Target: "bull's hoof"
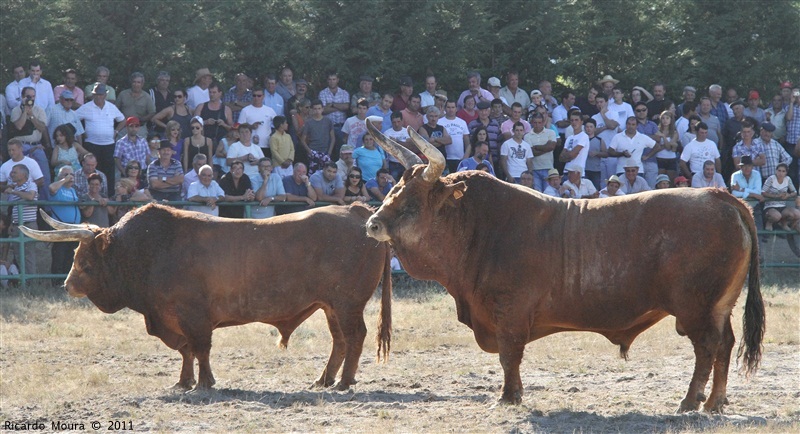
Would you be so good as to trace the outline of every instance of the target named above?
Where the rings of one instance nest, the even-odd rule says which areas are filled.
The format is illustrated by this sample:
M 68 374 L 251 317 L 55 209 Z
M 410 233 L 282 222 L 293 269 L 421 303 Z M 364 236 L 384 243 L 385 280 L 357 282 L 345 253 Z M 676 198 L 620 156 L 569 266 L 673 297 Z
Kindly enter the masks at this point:
M 348 382 L 342 381 L 337 382 L 334 386 L 334 389 L 340 391 L 345 391 L 349 390 L 351 386 L 357 383 L 357 381 L 353 380 Z
M 202 379 L 198 382 L 193 390 L 195 392 L 199 392 L 208 391 L 212 390 L 216 382 L 213 376 L 206 379 Z
M 325 388 L 329 387 L 333 385 L 335 381 L 335 379 L 330 378 L 332 379 L 324 378 L 324 377 L 317 380 L 312 384 L 311 388 Z
M 518 391 L 511 392 L 504 392 L 498 401 L 499 404 L 506 405 L 517 405 L 521 404 L 522 400 L 522 393 Z
M 682 400 L 679 408 L 677 412 L 679 413 L 683 413 L 693 411 L 695 411 L 699 409 L 700 401 L 693 400 L 691 401 L 690 401 L 686 399 Z
M 191 390 L 194 385 L 196 384 L 196 379 L 192 378 L 188 380 L 181 380 L 173 385 L 170 389 L 172 390 L 179 391 L 186 391 Z
M 725 405 L 730 404 L 726 397 L 721 397 L 723 398 L 713 399 L 708 401 L 704 406 L 704 411 L 711 413 L 723 414 Z

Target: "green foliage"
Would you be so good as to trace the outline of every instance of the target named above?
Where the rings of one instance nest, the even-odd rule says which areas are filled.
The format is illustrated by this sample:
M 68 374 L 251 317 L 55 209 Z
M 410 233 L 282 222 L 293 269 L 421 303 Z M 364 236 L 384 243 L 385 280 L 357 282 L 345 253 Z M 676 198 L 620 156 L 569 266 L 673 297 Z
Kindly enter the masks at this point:
M 800 81 L 800 3 L 795 0 L 710 2 L 706 0 L 624 1 L 600 0 L 435 0 L 424 2 L 377 0 L 266 0 L 258 3 L 250 0 L 153 2 L 148 0 L 5 0 L 0 3 L 0 35 L 5 43 L 0 58 L 0 70 L 8 80 L 13 64 L 39 58 L 47 79 L 60 84 L 60 69 L 76 67 L 85 83 L 91 80 L 98 64 L 111 68 L 111 84 L 125 89 L 130 72 L 143 71 L 150 86 L 159 69 L 171 72 L 174 86 L 190 86 L 197 68 L 207 67 L 228 86 L 238 71 L 261 77 L 285 65 L 293 66 L 296 76 L 308 79 L 316 92 L 324 83 L 326 70 L 338 70 L 343 88 L 355 90 L 360 74 L 376 76 L 376 90 L 395 90 L 400 76 L 411 75 L 421 92 L 425 75 L 434 73 L 445 90 L 458 93 L 465 88 L 465 72 L 475 69 L 485 77 L 503 75 L 510 69 L 519 70 L 524 90 L 532 90 L 542 78 L 554 81 L 555 88 L 570 86 L 583 90 L 607 73 L 621 80 L 624 88 L 663 81 L 670 96 L 677 99 L 685 83 L 703 88 L 714 82 L 744 90 L 755 88 L 769 95 L 781 80 Z

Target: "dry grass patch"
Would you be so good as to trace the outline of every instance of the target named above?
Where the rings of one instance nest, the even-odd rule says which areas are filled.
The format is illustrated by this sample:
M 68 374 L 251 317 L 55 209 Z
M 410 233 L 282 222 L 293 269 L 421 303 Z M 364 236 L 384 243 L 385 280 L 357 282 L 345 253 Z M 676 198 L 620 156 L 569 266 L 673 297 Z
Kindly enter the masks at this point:
M 749 381 L 730 370 L 728 416 L 711 416 L 701 413 L 673 415 L 688 386 L 694 362 L 691 344 L 674 332 L 674 320 L 669 317 L 640 336 L 630 349 L 628 363 L 618 357 L 618 349 L 600 336 L 587 333 L 562 333 L 528 344 L 522 368 L 525 396 L 522 406 L 496 406 L 503 375 L 497 355 L 481 352 L 468 328 L 457 322 L 453 299 L 433 287 L 406 289 L 400 286 L 395 297 L 392 349 L 389 364 L 376 364 L 374 334 L 379 301 L 374 300 L 367 306 L 366 319 L 369 332 L 357 376 L 359 383 L 347 392 L 309 388 L 323 368 L 332 346 L 323 313 L 318 312 L 295 331 L 285 352 L 277 347 L 278 334 L 272 327 L 257 323 L 215 331 L 211 359 L 218 389 L 208 394 L 185 394 L 167 390 L 179 377 L 180 356 L 146 333 L 142 316 L 128 310 L 106 316 L 85 301 L 68 299 L 56 290 L 23 291 L 13 290 L 0 294 L 0 420 L 131 419 L 137 431 L 291 432 L 611 432 L 710 433 L 800 431 L 800 298 L 797 289 L 771 288 L 765 291 L 768 324 L 762 369 Z M 734 313 L 735 331 L 741 335 L 741 306 Z

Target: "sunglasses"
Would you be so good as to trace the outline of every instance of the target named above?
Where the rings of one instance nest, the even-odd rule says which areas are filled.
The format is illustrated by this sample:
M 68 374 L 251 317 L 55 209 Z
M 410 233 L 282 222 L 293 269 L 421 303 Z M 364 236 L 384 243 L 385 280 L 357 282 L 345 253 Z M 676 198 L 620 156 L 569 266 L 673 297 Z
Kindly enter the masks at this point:
M 172 96 L 175 98 L 182 98 L 185 96 L 182 94 L 176 94 Z
M 347 178 L 355 179 L 359 179 L 363 178 L 359 175 L 352 174 L 347 176 L 349 177 Z
M 251 96 L 256 97 L 262 97 L 265 95 L 263 94 L 254 94 Z
M 201 130 L 202 128 L 203 127 L 196 126 L 192 126 L 191 129 L 194 130 Z
M 634 111 L 638 112 L 645 112 L 648 110 L 646 109 L 638 109 Z

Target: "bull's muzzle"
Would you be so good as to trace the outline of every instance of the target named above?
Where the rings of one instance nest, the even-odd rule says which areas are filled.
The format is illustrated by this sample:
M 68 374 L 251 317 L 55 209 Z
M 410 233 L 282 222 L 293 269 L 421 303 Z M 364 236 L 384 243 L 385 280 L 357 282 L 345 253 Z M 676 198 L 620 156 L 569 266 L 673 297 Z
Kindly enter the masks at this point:
M 368 220 L 366 224 L 367 231 L 367 235 L 379 241 L 389 241 L 390 239 L 386 229 L 385 225 L 373 215 Z

